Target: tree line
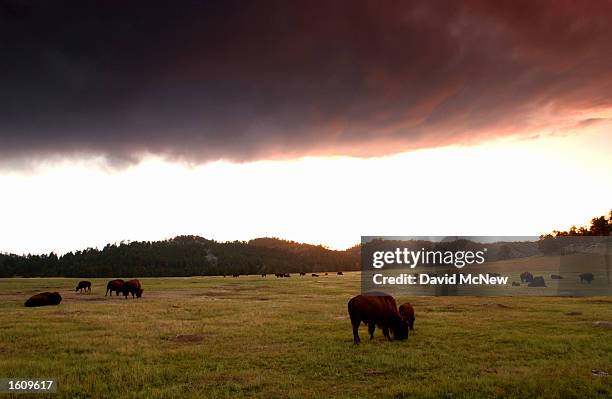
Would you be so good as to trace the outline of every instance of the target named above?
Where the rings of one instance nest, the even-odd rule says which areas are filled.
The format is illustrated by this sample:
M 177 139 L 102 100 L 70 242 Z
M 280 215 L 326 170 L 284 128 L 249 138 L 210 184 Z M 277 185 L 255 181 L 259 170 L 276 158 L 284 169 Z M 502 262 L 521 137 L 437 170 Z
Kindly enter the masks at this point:
M 0 254 L 0 277 L 20 276 L 25 277 L 162 277 L 204 275 L 283 273 L 313 272 L 359 270 L 359 248 L 352 248 L 345 251 L 337 251 L 320 246 L 305 244 L 273 238 L 262 238 L 249 241 L 218 242 L 195 236 L 179 236 L 171 239 L 160 241 L 140 241 L 106 245 L 103 249 L 90 248 L 80 251 L 70 252 L 60 256 L 53 253 L 40 255 L 30 255 Z
M 541 251 L 546 254 L 563 253 L 567 252 L 567 249 L 573 245 L 582 243 L 611 242 L 606 238 L 601 238 L 612 235 L 612 209 L 608 215 L 604 215 L 592 218 L 589 224 L 585 226 L 578 227 L 574 225 L 565 231 L 555 230 L 551 233 L 540 236 L 538 244 Z

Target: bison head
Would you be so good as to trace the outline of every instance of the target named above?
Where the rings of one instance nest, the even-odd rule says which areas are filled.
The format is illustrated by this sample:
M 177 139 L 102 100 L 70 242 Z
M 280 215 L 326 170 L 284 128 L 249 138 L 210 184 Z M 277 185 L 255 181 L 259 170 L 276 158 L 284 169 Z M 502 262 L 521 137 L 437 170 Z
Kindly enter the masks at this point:
M 138 290 L 136 294 L 136 295 L 139 299 L 141 297 L 144 290 L 141 288 L 139 289 Z
M 404 320 L 400 317 L 392 321 L 391 328 L 394 340 L 404 340 L 408 338 L 409 330 L 409 326 L 408 322 Z

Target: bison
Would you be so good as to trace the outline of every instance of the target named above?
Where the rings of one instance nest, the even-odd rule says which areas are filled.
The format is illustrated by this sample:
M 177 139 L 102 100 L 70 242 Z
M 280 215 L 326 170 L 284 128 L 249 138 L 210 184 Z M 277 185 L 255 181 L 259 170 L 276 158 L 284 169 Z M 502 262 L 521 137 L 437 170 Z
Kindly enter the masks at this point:
M 530 272 L 527 271 L 520 274 L 520 278 L 522 283 L 527 282 L 529 283 L 533 281 L 534 277 L 533 276 Z
M 312 273 L 311 276 L 314 277 L 319 277 L 319 275 L 315 273 Z
M 561 275 L 551 274 L 551 279 L 563 279 L 563 277 Z
M 343 275 L 343 273 L 344 272 L 341 271 L 337 272 L 337 275 Z
M 580 280 L 581 284 L 584 280 L 585 281 L 590 284 L 594 279 L 594 275 L 591 273 L 584 273 L 579 275 Z
M 307 274 L 303 272 L 300 272 L 299 274 L 300 276 L 304 276 Z
M 265 277 L 268 275 L 266 273 L 262 273 L 261 276 L 261 277 Z
M 76 287 L 75 292 L 79 291 L 83 292 L 83 290 L 91 292 L 91 282 L 89 281 L 80 281 Z
M 537 276 L 539 277 L 534 277 L 530 283 L 529 282 L 528 287 L 546 287 L 545 281 L 543 277 L 541 276 Z
M 389 333 L 391 331 L 394 340 L 399 340 L 408 339 L 408 323 L 402 318 L 398 312 L 395 299 L 390 295 L 379 293 L 372 295 L 359 295 L 352 298 L 348 303 L 348 310 L 353 330 L 354 343 L 359 345 L 360 339 L 358 333 L 358 329 L 362 321 L 368 325 L 368 331 L 372 340 L 376 325 L 382 329 L 384 337 L 390 340 L 392 339 Z
M 124 280 L 120 279 L 114 279 L 116 280 L 112 280 L 107 283 L 107 288 L 105 296 L 106 296 L 110 293 L 111 297 L 113 291 L 116 292 L 116 296 L 118 296 L 121 291 L 122 293 L 122 289 L 124 282 Z
M 409 329 L 412 331 L 414 330 L 414 326 L 415 316 L 414 309 L 410 303 L 405 303 L 399 306 L 399 313 L 403 320 L 405 320 L 408 324 Z
M 134 280 L 130 280 L 124 283 L 122 287 L 122 291 L 124 296 L 126 300 L 128 299 L 128 295 L 131 294 L 134 300 L 135 297 L 139 298 L 141 297 L 144 290 L 141 287 L 139 280 L 135 279 Z
M 43 306 L 58 305 L 62 300 L 61 295 L 57 292 L 45 292 L 34 295 L 27 300 L 24 304 L 25 307 L 36 307 Z

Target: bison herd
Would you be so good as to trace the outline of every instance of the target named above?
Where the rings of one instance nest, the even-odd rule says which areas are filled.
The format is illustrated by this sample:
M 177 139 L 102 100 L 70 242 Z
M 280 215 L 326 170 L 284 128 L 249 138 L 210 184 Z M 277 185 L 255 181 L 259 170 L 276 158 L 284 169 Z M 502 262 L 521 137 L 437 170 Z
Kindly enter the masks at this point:
M 520 274 L 521 283 L 527 283 L 529 287 L 547 287 L 543 276 L 538 276 L 534 277 L 532 273 L 527 271 Z M 589 284 L 595 279 L 593 273 L 584 273 L 577 275 L 581 283 L 585 282 Z M 555 274 L 551 274 L 550 278 L 553 280 L 560 280 L 565 278 L 561 275 Z M 513 282 L 511 286 L 520 286 L 521 284 L 517 282 Z
M 117 279 L 108 281 L 105 296 L 112 296 L 113 292 L 118 296 L 122 293 L 127 300 L 130 294 L 133 298 L 141 298 L 143 291 L 140 281 L 136 279 L 125 281 L 121 279 Z M 25 302 L 25 307 L 33 307 L 54 305 L 58 305 L 62 300 L 61 294 L 54 292 L 44 292 L 33 296 Z M 91 281 L 80 281 L 75 288 L 75 292 L 91 292 Z M 291 277 L 290 273 L 275 273 L 276 278 L 286 278 Z M 235 273 L 231 276 L 235 278 L 241 276 Z M 313 273 L 312 277 L 319 277 L 319 275 Z M 343 272 L 337 272 L 337 275 L 343 275 Z M 300 276 L 307 275 L 301 271 Z M 265 277 L 268 275 L 264 273 L 260 276 Z M 224 273 L 223 277 L 227 276 Z
M 126 300 L 131 293 L 132 298 L 140 298 L 144 290 L 142 288 L 139 280 L 135 279 L 127 281 L 116 279 L 108 282 L 105 296 L 114 292 L 115 292 L 118 297 L 120 293 L 124 295 Z M 24 305 L 27 307 L 33 307 L 57 305 L 62 301 L 61 295 L 57 292 L 45 292 L 34 295 L 26 301 Z M 87 281 L 80 281 L 76 287 L 74 292 L 91 292 L 91 282 Z
M 276 273 L 274 274 L 276 278 L 290 278 L 292 274 L 288 273 Z M 232 277 L 236 278 L 240 277 L 240 274 L 235 273 L 231 275 L 233 276 Z M 344 275 L 342 271 L 338 271 L 336 274 L 339 276 L 343 276 Z M 299 272 L 299 276 L 306 276 L 306 272 Z M 319 277 L 319 274 L 313 273 L 310 275 L 313 277 Z M 267 277 L 267 273 L 261 273 L 261 277 Z M 323 273 L 326 277 L 329 273 Z M 222 274 L 223 277 L 226 277 L 226 274 Z

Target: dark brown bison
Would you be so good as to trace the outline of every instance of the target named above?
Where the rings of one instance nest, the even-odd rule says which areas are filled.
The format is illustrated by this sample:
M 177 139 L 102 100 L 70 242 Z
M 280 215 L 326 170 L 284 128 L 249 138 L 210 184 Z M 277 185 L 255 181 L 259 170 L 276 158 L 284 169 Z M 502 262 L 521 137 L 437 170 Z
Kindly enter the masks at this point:
M 83 290 L 87 291 L 91 291 L 91 282 L 87 281 L 80 281 L 76 287 L 75 292 L 76 292 L 80 290 L 82 292 Z
M 319 277 L 319 275 L 314 273 L 312 273 L 311 276 L 314 277 Z
M 368 331 L 372 340 L 376 325 L 383 330 L 383 335 L 389 340 L 392 339 L 389 333 L 391 331 L 394 340 L 402 340 L 408 338 L 408 323 L 404 321 L 398 312 L 396 302 L 392 296 L 380 293 L 375 293 L 372 295 L 357 295 L 348 302 L 348 311 L 353 329 L 354 343 L 357 344 L 361 341 L 358 334 L 358 329 L 362 321 L 368 325 Z
M 116 292 L 116 296 L 118 296 L 121 291 L 122 293 L 122 287 L 124 283 L 124 280 L 120 279 L 114 279 L 116 280 L 112 280 L 107 283 L 107 288 L 105 296 L 106 296 L 110 293 L 111 297 L 113 291 Z
M 268 275 L 264 273 L 263 274 L 262 272 L 261 277 L 265 277 Z
M 301 276 L 305 276 L 306 273 L 302 272 L 300 272 L 299 275 Z
M 533 276 L 530 272 L 524 272 L 520 274 L 521 283 L 522 282 L 528 282 L 528 283 L 532 282 L 534 277 Z
M 232 275 L 233 278 L 238 278 L 240 275 L 236 273 L 235 273 L 233 274 Z
M 543 277 L 541 276 L 537 276 L 539 277 L 534 277 L 530 283 L 529 282 L 528 287 L 546 287 L 545 281 Z
M 337 271 L 337 275 L 343 275 L 343 272 L 339 271 L 338 273 Z
M 579 275 L 580 280 L 581 284 L 584 280 L 585 281 L 590 284 L 594 279 L 594 275 L 591 273 L 584 273 Z
M 551 274 L 551 279 L 563 279 L 563 277 L 561 275 Z
M 289 273 L 285 273 L 284 272 L 283 277 L 288 278 L 292 277 L 291 276 Z
M 516 282 L 512 282 L 512 286 L 521 286 L 521 283 Z
M 131 294 L 134 300 L 135 297 L 139 298 L 141 297 L 144 290 L 141 287 L 139 280 L 135 279 L 134 280 L 130 280 L 124 283 L 122 287 L 122 291 L 124 296 L 125 296 L 126 301 L 128 299 L 128 295 Z
M 62 300 L 61 295 L 57 292 L 44 292 L 32 296 L 24 303 L 25 307 L 36 307 L 43 306 L 58 305 Z
M 399 313 L 403 320 L 405 320 L 408 324 L 410 330 L 412 331 L 414 330 L 414 326 L 415 316 L 414 309 L 410 303 L 405 303 L 399 306 Z

